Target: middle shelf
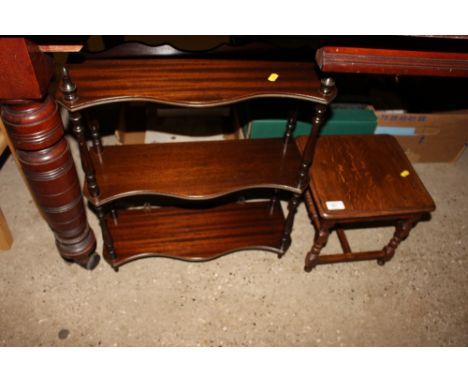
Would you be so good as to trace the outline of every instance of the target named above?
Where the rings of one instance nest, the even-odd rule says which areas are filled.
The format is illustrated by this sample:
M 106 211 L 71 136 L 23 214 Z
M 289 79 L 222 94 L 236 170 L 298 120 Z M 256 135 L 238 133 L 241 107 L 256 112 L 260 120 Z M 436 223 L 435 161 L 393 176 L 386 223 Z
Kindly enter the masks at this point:
M 100 194 L 97 198 L 90 195 L 86 183 L 84 187 L 85 196 L 95 205 L 99 206 L 122 197 L 147 194 L 163 195 L 190 200 L 201 200 L 214 198 L 241 190 L 256 188 L 273 188 L 300 193 L 298 174 L 302 161 L 298 148 L 293 141 L 285 145 L 282 139 L 236 140 L 155 144 L 146 144 L 115 146 L 104 146 L 101 153 L 90 150 Z

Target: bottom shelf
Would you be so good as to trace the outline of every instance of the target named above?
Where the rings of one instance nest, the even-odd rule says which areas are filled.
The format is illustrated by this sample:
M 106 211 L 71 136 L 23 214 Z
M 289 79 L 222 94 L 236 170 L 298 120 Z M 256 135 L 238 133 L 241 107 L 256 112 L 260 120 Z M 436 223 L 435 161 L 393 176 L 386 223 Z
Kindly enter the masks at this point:
M 106 222 L 114 241 L 114 247 L 117 257 L 112 259 L 104 247 L 104 258 L 114 267 L 118 267 L 130 261 L 141 258 L 153 256 L 159 256 L 168 257 L 191 261 L 202 261 L 209 260 L 234 251 L 248 249 L 259 249 L 282 253 L 280 247 L 284 229 L 285 219 L 279 202 L 273 209 L 270 201 L 235 203 L 204 209 L 187 209 L 171 207 L 144 209 L 119 210 L 116 220 L 110 215 L 106 218 Z

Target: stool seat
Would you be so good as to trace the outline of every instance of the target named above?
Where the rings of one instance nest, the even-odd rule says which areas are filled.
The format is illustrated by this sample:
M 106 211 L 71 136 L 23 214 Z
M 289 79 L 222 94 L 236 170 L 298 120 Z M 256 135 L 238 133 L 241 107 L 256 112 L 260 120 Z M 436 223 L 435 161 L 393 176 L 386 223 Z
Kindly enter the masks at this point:
M 312 165 L 309 172 L 309 187 L 306 191 L 306 205 L 312 218 L 316 231 L 313 247 L 306 257 L 306 270 L 310 270 L 318 263 L 371 259 L 378 259 L 381 265 L 392 257 L 397 246 L 406 237 L 413 226 L 425 214 L 435 210 L 434 202 L 395 138 L 388 135 L 362 135 L 332 136 L 319 136 L 315 149 Z M 345 224 L 379 221 L 381 220 L 396 220 L 396 231 L 390 243 L 382 250 L 356 253 L 352 252 L 342 227 Z M 331 228 L 336 228 L 344 253 L 339 255 L 319 255 L 321 250 L 326 244 Z M 301 153 L 305 148 L 308 137 L 303 136 L 295 138 Z
M 318 212 L 323 219 L 350 219 L 364 217 L 381 217 L 434 211 L 435 207 L 434 202 L 395 138 L 389 135 L 349 135 L 345 136 L 321 136 L 317 142 L 311 172 L 310 189 L 317 206 Z M 297 137 L 298 146 L 303 150 L 308 137 Z

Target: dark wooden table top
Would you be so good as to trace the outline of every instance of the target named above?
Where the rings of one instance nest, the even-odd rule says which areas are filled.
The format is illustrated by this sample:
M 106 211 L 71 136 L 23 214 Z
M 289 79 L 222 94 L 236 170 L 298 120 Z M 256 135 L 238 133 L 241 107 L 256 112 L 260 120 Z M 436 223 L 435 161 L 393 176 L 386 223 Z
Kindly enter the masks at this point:
M 206 107 L 230 104 L 244 100 L 262 97 L 283 97 L 299 99 L 328 104 L 336 95 L 334 90 L 325 96 L 320 90 L 320 80 L 315 73 L 313 62 L 280 61 L 272 60 L 180 58 L 172 59 L 166 58 L 158 59 L 110 60 L 89 60 L 82 63 L 68 66 L 70 77 L 77 87 L 78 100 L 71 102 L 63 100 L 59 90 L 56 95 L 57 100 L 69 110 L 74 111 L 95 105 L 113 102 L 134 100 L 159 102 L 165 104 L 190 107 Z M 274 73 L 278 76 L 273 82 L 270 76 Z
M 395 138 L 387 135 L 356 135 L 352 136 L 321 136 L 318 140 L 311 172 L 311 190 L 320 216 L 325 219 L 332 219 L 370 217 L 381 217 L 417 213 L 429 212 L 435 209 L 434 202 Z M 331 209 L 327 207 L 327 202 L 342 202 L 345 209 Z M 296 141 L 301 149 L 304 149 L 307 137 L 298 137 Z

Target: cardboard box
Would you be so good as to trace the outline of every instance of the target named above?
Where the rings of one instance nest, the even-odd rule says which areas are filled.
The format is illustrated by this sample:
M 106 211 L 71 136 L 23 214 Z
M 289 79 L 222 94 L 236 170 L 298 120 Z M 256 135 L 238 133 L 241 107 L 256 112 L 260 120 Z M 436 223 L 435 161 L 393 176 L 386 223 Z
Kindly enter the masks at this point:
M 332 106 L 330 109 L 330 114 L 320 131 L 320 135 L 326 135 L 373 134 L 377 125 L 377 119 L 372 108 L 366 105 Z M 248 138 L 278 138 L 284 136 L 287 121 L 283 119 L 257 119 L 248 123 L 244 128 L 244 135 Z M 298 121 L 294 132 L 294 136 L 309 135 L 311 127 L 311 122 Z
M 447 113 L 408 113 L 401 111 L 376 111 L 377 123 L 376 134 L 389 134 L 395 136 L 404 150 L 411 162 L 452 162 L 457 160 L 463 152 L 468 142 L 468 109 Z
M 119 118 L 118 127 L 115 132 L 117 143 L 124 144 L 161 143 L 174 142 L 216 140 L 237 139 L 242 138 L 241 129 L 237 128 L 235 122 L 231 117 L 229 108 L 193 109 L 183 108 L 159 107 L 154 105 L 141 103 L 130 103 L 121 107 Z
M 115 134 L 117 142 L 121 144 L 140 144 L 145 142 L 145 135 L 148 122 L 147 119 L 147 108 L 144 104 L 136 103 L 129 103 L 127 104 L 122 104 L 119 110 L 118 123 Z

